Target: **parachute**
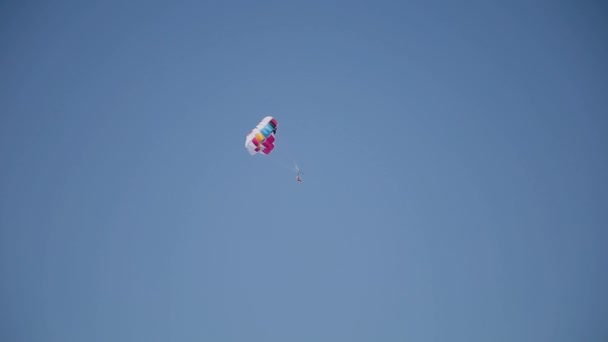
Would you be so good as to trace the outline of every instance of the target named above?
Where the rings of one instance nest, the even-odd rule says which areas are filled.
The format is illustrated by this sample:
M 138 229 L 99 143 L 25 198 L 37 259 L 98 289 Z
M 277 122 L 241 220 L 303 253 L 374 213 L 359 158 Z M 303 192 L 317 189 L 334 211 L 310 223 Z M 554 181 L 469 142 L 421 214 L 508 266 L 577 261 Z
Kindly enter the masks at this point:
M 274 149 L 275 134 L 277 133 L 278 123 L 272 116 L 265 116 L 260 123 L 246 136 L 245 147 L 252 156 L 260 152 L 267 155 Z

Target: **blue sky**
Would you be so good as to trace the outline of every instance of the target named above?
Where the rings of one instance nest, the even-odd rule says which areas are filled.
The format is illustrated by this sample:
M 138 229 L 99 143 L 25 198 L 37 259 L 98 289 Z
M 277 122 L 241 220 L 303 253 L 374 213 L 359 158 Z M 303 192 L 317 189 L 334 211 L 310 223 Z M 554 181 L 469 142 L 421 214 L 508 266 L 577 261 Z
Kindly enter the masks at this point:
M 593 1 L 475 1 L 363 2 L 205 1 L 161 2 L 5 1 L 0 6 L 0 339 L 6 341 L 605 341 L 608 335 L 607 181 L 608 35 L 605 6 Z M 275 151 L 269 156 L 250 156 L 244 147 L 244 136 L 267 114 L 279 120 Z M 294 182 L 293 160 L 305 171 L 303 185 Z

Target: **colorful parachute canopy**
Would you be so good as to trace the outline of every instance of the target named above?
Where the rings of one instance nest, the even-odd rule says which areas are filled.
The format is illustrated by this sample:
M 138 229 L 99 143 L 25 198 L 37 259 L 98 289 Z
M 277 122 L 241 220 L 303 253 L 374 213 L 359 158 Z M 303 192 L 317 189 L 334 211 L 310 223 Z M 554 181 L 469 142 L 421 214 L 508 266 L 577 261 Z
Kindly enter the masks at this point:
M 267 116 L 246 136 L 245 146 L 251 155 L 254 155 L 260 152 L 267 155 L 274 149 L 275 134 L 277 133 L 278 123 L 272 116 Z

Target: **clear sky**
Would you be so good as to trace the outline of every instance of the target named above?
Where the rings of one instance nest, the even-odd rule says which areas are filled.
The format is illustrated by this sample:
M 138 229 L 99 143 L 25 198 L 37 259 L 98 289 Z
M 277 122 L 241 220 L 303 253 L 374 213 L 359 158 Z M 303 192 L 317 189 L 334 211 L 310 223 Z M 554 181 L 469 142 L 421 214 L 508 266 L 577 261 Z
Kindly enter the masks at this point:
M 608 341 L 608 152 L 608 39 L 607 8 L 598 1 L 281 1 L 2 1 L 0 14 L 0 341 L 249 341 L 375 341 Z M 269 156 L 249 156 L 244 146 L 245 135 L 267 114 L 279 120 L 275 151 Z M 295 182 L 294 159 L 305 173 L 303 185 Z

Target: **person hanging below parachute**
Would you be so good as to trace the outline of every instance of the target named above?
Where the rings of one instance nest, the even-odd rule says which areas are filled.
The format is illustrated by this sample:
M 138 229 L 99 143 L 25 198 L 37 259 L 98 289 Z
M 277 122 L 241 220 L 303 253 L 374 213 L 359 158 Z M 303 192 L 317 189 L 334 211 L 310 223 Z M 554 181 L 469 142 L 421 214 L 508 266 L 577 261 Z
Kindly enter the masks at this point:
M 302 173 L 301 171 L 297 166 L 296 164 L 296 170 L 297 172 L 296 177 L 296 181 L 300 183 L 302 183 L 303 182 L 300 176 L 301 175 L 303 175 L 303 171 Z

